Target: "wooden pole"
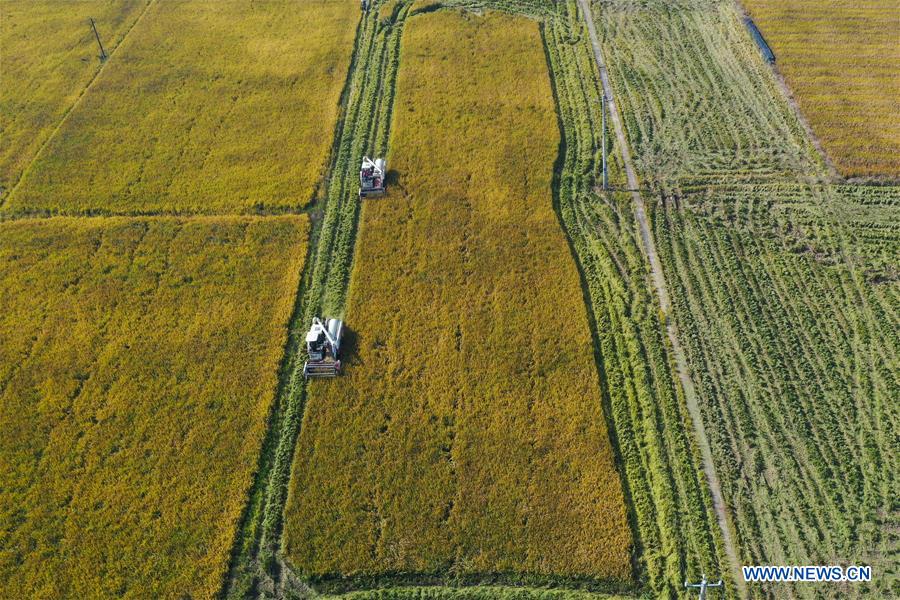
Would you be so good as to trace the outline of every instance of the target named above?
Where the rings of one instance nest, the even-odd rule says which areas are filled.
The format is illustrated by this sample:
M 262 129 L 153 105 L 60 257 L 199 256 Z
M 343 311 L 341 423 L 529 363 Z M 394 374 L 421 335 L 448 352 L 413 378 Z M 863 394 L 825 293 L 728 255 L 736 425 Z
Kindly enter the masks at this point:
M 606 95 L 602 94 L 602 103 L 601 101 L 602 121 L 602 172 L 603 182 L 602 187 L 604 191 L 608 190 L 608 179 L 606 138 L 607 134 L 606 119 Z
M 91 16 L 90 21 L 91 26 L 96 38 L 96 40 L 100 49 L 100 60 L 105 61 L 108 56 L 106 53 L 99 36 L 94 20 Z

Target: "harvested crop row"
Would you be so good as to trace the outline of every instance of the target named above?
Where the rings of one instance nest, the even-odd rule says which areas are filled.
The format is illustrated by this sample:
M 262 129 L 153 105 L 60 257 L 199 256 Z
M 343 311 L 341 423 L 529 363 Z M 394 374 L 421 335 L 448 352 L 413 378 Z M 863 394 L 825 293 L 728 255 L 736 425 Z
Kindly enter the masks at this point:
M 0 224 L 0 418 L 5 432 L 0 437 L 0 597 L 212 597 L 220 587 L 264 434 L 306 247 L 307 221 L 304 217 L 267 218 L 137 219 L 77 219 L 21 220 Z
M 345 594 L 329 596 L 318 596 L 324 600 L 504 600 L 629 600 L 632 596 L 622 596 L 591 592 L 560 589 L 490 586 L 453 587 L 448 586 L 394 587 L 352 592 Z
M 888 276 L 873 284 L 864 274 L 873 266 L 882 266 L 883 252 L 859 256 L 848 253 L 844 244 L 854 231 L 821 208 L 844 203 L 828 189 L 799 191 L 788 201 L 771 192 L 712 194 L 685 199 L 681 208 L 669 205 L 653 211 L 661 257 L 672 292 L 673 310 L 702 403 L 703 414 L 726 501 L 730 504 L 744 564 L 825 564 L 831 562 L 871 565 L 874 572 L 889 574 L 896 549 L 896 500 L 898 496 L 896 443 L 900 430 L 896 398 L 900 397 L 900 323 L 897 280 Z M 869 585 L 776 587 L 758 590 L 761 594 L 802 598 L 890 597 L 892 582 L 887 575 Z M 819 208 L 818 229 L 831 230 L 842 245 L 831 248 L 832 237 L 807 238 L 812 223 L 800 224 L 795 217 L 809 214 L 779 209 L 778 204 L 791 206 L 801 201 Z M 900 239 L 894 235 L 890 260 L 896 270 Z
M 730 0 L 649 0 L 595 0 L 597 24 L 638 170 L 644 182 L 672 188 L 687 178 L 716 184 L 725 177 L 730 180 L 785 179 L 795 174 L 811 172 L 815 167 L 812 148 L 801 126 L 777 88 L 775 80 L 744 29 Z
M 345 376 L 331 383 L 316 382 L 310 389 L 295 460 L 285 527 L 285 555 L 303 576 L 315 581 L 338 575 L 361 576 L 394 573 L 522 573 L 629 580 L 631 538 L 601 406 L 591 340 L 577 273 L 552 206 L 550 182 L 559 138 L 545 59 L 535 21 L 492 13 L 483 16 L 443 11 L 411 18 L 404 33 L 390 159 L 399 180 L 389 197 L 365 203 L 346 319 L 356 334 Z
M 154 3 L 33 166 L 7 204 L 7 210 L 129 214 L 156 212 L 230 213 L 304 206 L 310 201 L 319 182 L 332 141 L 340 93 L 346 77 L 359 10 L 354 0 L 251 3 L 233 0 L 194 2 L 167 0 Z
M 791 183 L 775 185 L 766 184 L 722 186 L 714 190 L 692 189 L 689 195 L 693 207 L 720 222 L 728 222 L 738 227 L 762 228 L 777 232 L 791 252 L 813 255 L 819 264 L 834 265 L 845 261 L 855 266 L 861 275 L 874 282 L 900 279 L 900 187 L 847 185 L 825 186 Z
M 900 177 L 900 33 L 900 8 L 895 0 L 742 0 L 775 53 L 778 65 L 813 130 L 840 171 L 846 176 L 867 176 L 880 175 Z
M 603 368 L 603 382 L 634 523 L 639 537 L 639 576 L 647 591 L 655 597 L 674 597 L 682 592 L 684 579 L 696 580 L 704 573 L 727 573 L 720 567 L 722 542 L 712 514 L 710 497 L 686 420 L 686 410 L 670 361 L 656 303 L 646 279 L 646 269 L 629 194 L 594 192 L 595 186 L 602 132 L 598 84 L 589 85 L 594 60 L 590 43 L 572 44 L 573 35 L 587 39 L 583 24 L 569 20 L 564 13 L 545 26 L 544 33 L 553 73 L 564 139 L 558 200 L 560 213 L 579 261 L 595 327 L 596 344 Z M 610 181 L 624 185 L 624 175 L 615 163 Z
M 41 146 L 100 67 L 99 50 L 88 19 L 94 17 L 107 54 L 112 52 L 146 6 L 146 2 L 137 0 L 83 0 L 69 4 L 61 11 L 59 0 L 4 0 L 0 9 L 0 47 L 2 51 L 2 82 L 0 92 L 0 199 L 13 186 Z
M 705 572 L 724 573 L 716 550 L 722 543 L 710 513 L 710 499 L 690 433 L 688 417 L 667 350 L 656 301 L 646 286 L 644 261 L 628 195 L 611 193 L 602 199 L 589 195 L 572 201 L 572 218 L 578 234 L 582 267 L 590 290 L 612 416 L 642 546 L 641 559 L 648 589 L 656 598 L 677 594 L 686 578 L 695 579 Z

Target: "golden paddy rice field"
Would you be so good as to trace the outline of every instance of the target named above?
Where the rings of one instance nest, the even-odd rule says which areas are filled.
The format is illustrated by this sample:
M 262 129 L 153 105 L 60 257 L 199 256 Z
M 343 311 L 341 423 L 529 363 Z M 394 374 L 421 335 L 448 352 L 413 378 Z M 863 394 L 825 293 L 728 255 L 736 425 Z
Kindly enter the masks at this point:
M 221 586 L 234 537 L 262 443 L 306 247 L 306 217 L 269 218 L 48 219 L 0 223 L 0 418 L 5 432 L 0 438 L 0 596 L 7 598 L 213 596 Z
M 311 200 L 323 173 L 334 132 L 340 93 L 346 77 L 359 10 L 357 3 L 347 0 L 257 3 L 234 0 L 203 2 L 155 0 L 99 75 L 31 166 L 4 208 L 11 212 L 47 212 L 68 214 L 227 213 L 303 207 Z M 10 93 L 18 95 L 18 79 Z
M 603 415 L 586 314 L 576 269 L 552 205 L 549 184 L 560 136 L 536 22 L 493 12 L 483 16 L 446 11 L 411 18 L 404 31 L 390 154 L 399 181 L 386 199 L 365 201 L 346 317 L 354 330 L 354 348 L 345 377 L 311 386 L 297 450 L 285 520 L 285 553 L 293 565 L 310 579 L 403 572 L 512 573 L 629 580 L 631 536 Z M 526 184 L 516 175 L 528 166 L 535 175 Z
M 900 178 L 900 68 L 900 5 L 893 0 L 741 0 L 776 54 L 778 69 L 784 76 L 804 115 L 841 174 L 852 177 L 884 176 Z

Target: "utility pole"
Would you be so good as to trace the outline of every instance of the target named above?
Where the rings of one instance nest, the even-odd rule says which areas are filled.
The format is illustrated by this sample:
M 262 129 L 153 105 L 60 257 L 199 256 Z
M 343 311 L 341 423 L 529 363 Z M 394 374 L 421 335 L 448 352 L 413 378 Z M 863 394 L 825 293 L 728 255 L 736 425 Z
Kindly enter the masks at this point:
M 106 60 L 108 57 L 103 46 L 93 18 L 91 16 L 90 21 L 91 26 L 96 38 L 96 40 L 100 49 L 100 58 L 101 62 Z
M 607 101 L 605 93 L 601 96 L 602 127 L 601 125 L 602 133 L 602 189 L 607 192 L 608 188 L 607 150 L 606 148 L 607 144 L 606 138 L 607 136 L 606 117 L 606 103 Z

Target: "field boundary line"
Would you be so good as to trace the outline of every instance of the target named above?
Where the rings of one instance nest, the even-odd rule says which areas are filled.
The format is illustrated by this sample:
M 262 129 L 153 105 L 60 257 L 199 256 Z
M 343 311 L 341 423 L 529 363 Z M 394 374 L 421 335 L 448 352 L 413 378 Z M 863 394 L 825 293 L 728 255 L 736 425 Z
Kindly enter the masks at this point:
M 116 46 L 110 51 L 105 60 L 90 79 L 73 102 L 65 111 L 57 124 L 47 136 L 4 198 L 0 198 L 0 209 L 7 205 L 13 197 L 16 191 L 27 178 L 38 159 L 42 157 L 47 146 L 56 136 L 68 119 L 70 115 L 79 105 L 95 82 L 118 51 L 125 43 L 132 31 L 144 17 L 156 0 L 147 0 L 143 10 L 125 32 Z
M 841 182 L 846 180 L 838 170 L 831 157 L 825 149 L 817 135 L 803 113 L 786 79 L 778 67 L 777 62 L 767 66 L 774 80 L 776 89 L 780 91 L 782 97 L 805 133 L 808 141 L 814 151 L 818 153 L 818 159 L 822 162 L 819 166 L 824 167 L 824 175 L 832 182 Z M 738 19 L 753 19 L 740 0 L 734 0 L 734 9 Z
M 666 317 L 666 332 L 670 343 L 678 377 L 692 422 L 696 439 L 701 451 L 704 472 L 709 485 L 713 506 L 723 538 L 724 549 L 730 563 L 729 567 L 740 597 L 746 599 L 746 591 L 739 573 L 740 565 L 732 536 L 719 480 L 715 470 L 711 449 L 704 427 L 696 390 L 690 377 L 686 355 L 679 342 L 676 324 L 669 316 L 671 307 L 667 286 L 647 218 L 644 204 L 633 165 L 631 155 L 596 31 L 589 0 L 578 0 L 587 26 L 609 112 L 612 125 L 621 151 L 627 183 L 633 200 L 635 216 L 638 222 L 642 244 L 649 265 L 651 278 L 661 310 Z

